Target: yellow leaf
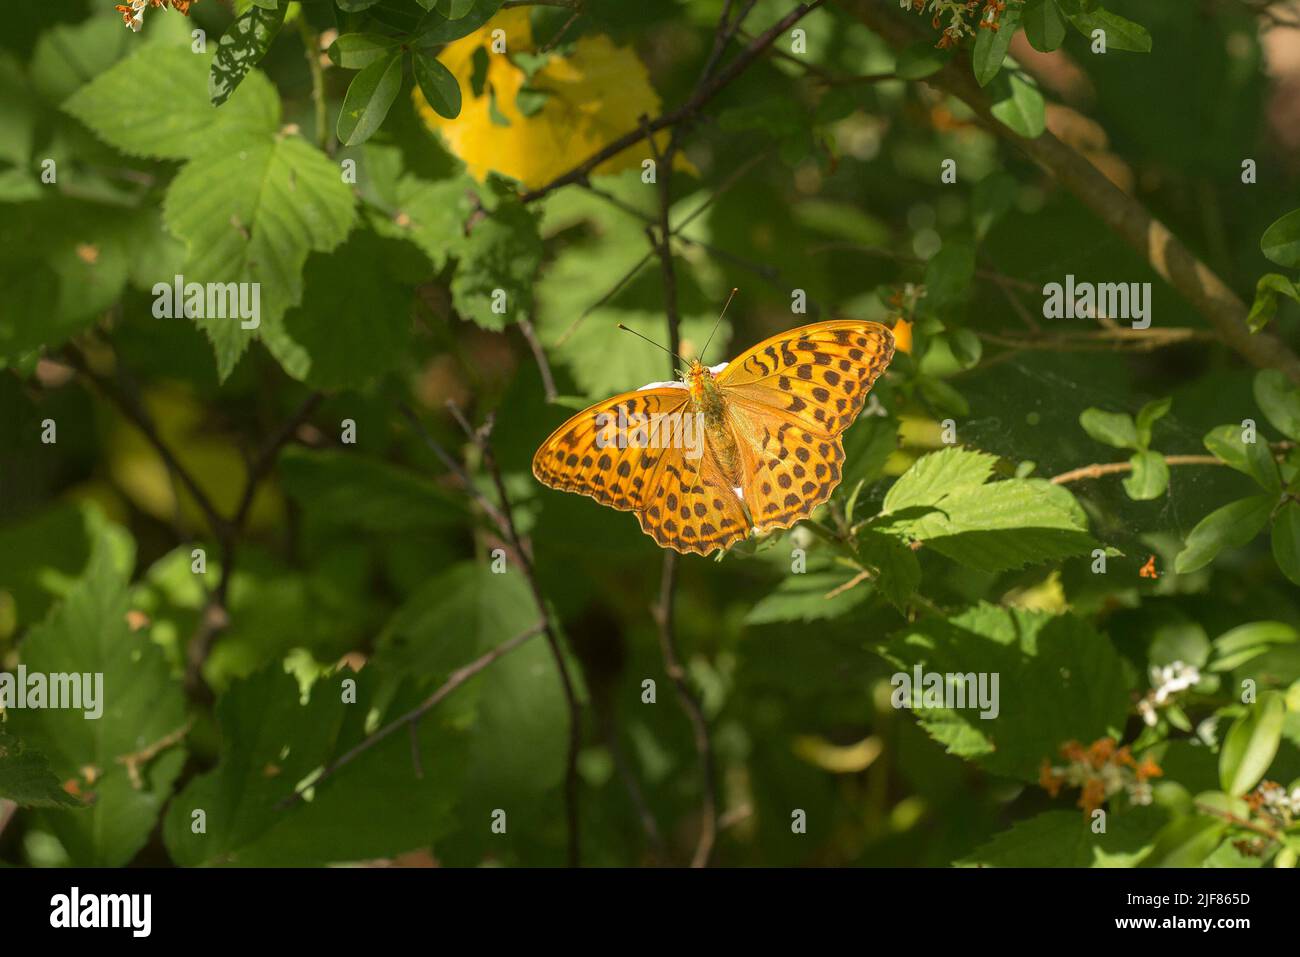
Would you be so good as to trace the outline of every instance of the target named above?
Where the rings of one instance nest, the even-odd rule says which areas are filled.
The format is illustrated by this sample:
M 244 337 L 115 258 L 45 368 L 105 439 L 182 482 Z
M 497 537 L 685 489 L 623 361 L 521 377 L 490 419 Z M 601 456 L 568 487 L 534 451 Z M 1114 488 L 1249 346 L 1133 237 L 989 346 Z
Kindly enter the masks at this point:
M 526 7 L 503 11 L 478 31 L 447 46 L 438 58 L 460 83 L 463 107 L 457 119 L 446 120 L 433 111 L 417 86 L 413 93 L 416 108 L 428 127 L 441 135 L 449 150 L 465 163 L 471 175 L 482 182 L 491 170 L 519 181 L 528 189 L 541 187 L 639 125 L 641 116 L 655 117 L 660 111 L 660 99 L 651 86 L 647 70 L 630 47 L 618 47 L 606 36 L 581 37 L 568 57 L 554 55 L 534 73 L 531 81 L 510 57 L 536 53 Z M 643 140 L 596 167 L 595 174 L 608 174 L 639 167 L 654 153 Z M 529 117 L 520 112 L 516 98 L 525 84 L 546 94 L 542 107 Z M 476 54 L 481 49 L 488 65 L 478 97 L 474 95 L 473 80 Z M 503 30 L 507 53 L 492 52 L 492 33 Z M 662 132 L 654 138 L 660 149 L 666 144 L 668 133 Z

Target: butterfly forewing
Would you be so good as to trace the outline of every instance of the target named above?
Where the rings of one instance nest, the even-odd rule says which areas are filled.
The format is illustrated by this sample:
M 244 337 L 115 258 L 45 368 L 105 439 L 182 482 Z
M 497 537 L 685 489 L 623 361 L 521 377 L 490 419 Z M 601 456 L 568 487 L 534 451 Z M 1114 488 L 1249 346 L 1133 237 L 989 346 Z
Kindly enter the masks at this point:
M 773 337 L 753 347 L 727 366 L 716 378 L 728 402 L 742 402 L 751 408 L 760 408 L 813 434 L 836 438 L 856 418 L 873 383 L 893 358 L 894 337 L 888 328 L 875 322 L 840 320 L 808 325 Z
M 808 326 L 771 338 L 749 350 L 720 373 L 717 380 L 727 404 L 728 416 L 739 452 L 745 501 L 757 528 L 786 528 L 805 518 L 828 499 L 841 480 L 844 454 L 840 436 L 862 409 L 868 391 L 893 356 L 893 336 L 886 327 L 872 322 L 832 321 Z
M 687 392 L 682 388 L 658 387 L 621 394 L 578 413 L 556 429 L 537 451 L 532 462 L 536 479 L 553 488 L 591 496 L 601 503 L 622 510 L 640 510 L 653 499 L 652 490 L 683 468 L 673 458 L 685 458 L 681 449 L 640 447 L 635 429 L 620 429 L 620 423 L 637 423 L 658 415 L 684 415 L 689 404 Z

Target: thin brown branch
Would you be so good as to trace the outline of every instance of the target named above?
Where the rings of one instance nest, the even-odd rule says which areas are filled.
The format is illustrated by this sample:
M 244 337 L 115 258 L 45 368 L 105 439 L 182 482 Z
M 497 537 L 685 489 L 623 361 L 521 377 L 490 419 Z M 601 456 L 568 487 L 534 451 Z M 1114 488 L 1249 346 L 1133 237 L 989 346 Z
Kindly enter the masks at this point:
M 691 867 L 700 868 L 708 866 L 716 838 L 717 823 L 716 777 L 709 728 L 701 703 L 691 688 L 677 651 L 674 624 L 676 577 L 678 554 L 668 549 L 664 555 L 660 594 L 657 602 L 651 609 L 656 622 L 661 650 L 667 674 L 672 683 L 681 706 L 691 725 L 696 749 L 701 765 L 703 781 L 700 815 L 700 833 L 691 862 Z
M 557 392 L 552 372 L 543 347 L 538 337 L 535 329 L 529 320 L 521 317 L 516 322 L 536 361 L 542 380 L 546 402 L 553 402 L 557 397 Z
M 163 751 L 177 744 L 185 738 L 193 724 L 193 717 L 185 724 L 151 744 L 135 752 L 118 756 L 115 760 L 126 767 L 132 787 L 140 791 L 144 785 L 140 770 Z
M 691 119 L 715 96 L 753 63 L 795 23 L 823 4 L 826 0 L 813 0 L 798 6 L 761 35 L 734 59 L 697 88 L 689 99 L 679 107 L 648 122 L 616 139 L 552 181 L 521 196 L 523 202 L 533 202 L 566 185 L 584 182 L 599 165 L 657 132 Z
M 553 623 L 549 607 L 542 593 L 532 562 L 531 551 L 518 532 L 508 494 L 490 442 L 493 421 L 490 417 L 482 428 L 474 431 L 454 403 L 449 401 L 448 406 L 481 451 L 485 468 L 496 490 L 505 524 L 506 537 L 513 546 L 538 613 L 542 619 L 547 642 L 560 678 L 568 712 L 569 732 L 565 781 L 565 802 L 567 822 L 567 862 L 570 867 L 578 867 L 581 861 L 580 840 L 578 759 L 582 741 L 582 711 L 557 630 Z
M 1300 383 L 1300 358 L 1279 338 L 1267 332 L 1252 334 L 1246 322 L 1247 308 L 1234 291 L 1140 203 L 1117 187 L 1092 163 L 1049 131 L 1034 138 L 1022 137 L 991 115 L 992 103 L 976 83 L 968 56 L 954 57 L 924 82 L 962 100 L 989 131 L 1005 140 L 1048 171 L 1132 248 L 1208 321 L 1222 342 L 1258 368 L 1278 368 L 1295 383 Z M 913 22 L 898 15 L 899 11 L 878 0 L 836 0 L 839 5 L 899 51 L 919 39 Z
M 1196 802 L 1195 806 L 1198 811 L 1207 815 L 1217 817 L 1236 826 L 1253 832 L 1277 842 L 1284 843 L 1286 838 L 1282 832 L 1239 816 L 1231 812 L 1216 808 L 1201 802 Z
M 1097 463 L 1077 468 L 1054 476 L 1049 480 L 1051 484 L 1062 485 L 1086 479 L 1094 479 L 1109 475 L 1126 473 L 1132 471 L 1132 464 L 1127 461 L 1122 462 Z M 1164 455 L 1165 464 L 1172 466 L 1193 465 L 1224 465 L 1222 461 L 1211 455 L 1188 454 L 1190 455 Z
M 282 809 L 303 801 L 306 790 L 316 788 L 358 757 L 403 726 L 414 724 L 453 692 L 496 661 L 544 631 L 544 624 L 538 623 L 511 639 L 497 646 L 453 672 L 446 681 L 414 708 L 374 731 L 326 767 L 302 788 L 287 796 L 277 806 Z

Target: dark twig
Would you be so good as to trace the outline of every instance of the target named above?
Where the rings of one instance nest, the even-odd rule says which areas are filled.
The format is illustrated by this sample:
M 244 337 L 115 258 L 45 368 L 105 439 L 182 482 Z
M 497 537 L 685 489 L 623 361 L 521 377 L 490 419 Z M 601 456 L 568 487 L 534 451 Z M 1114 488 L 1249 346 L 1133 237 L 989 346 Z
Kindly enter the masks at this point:
M 538 612 L 543 619 L 546 638 L 560 678 L 569 714 L 569 741 L 566 765 L 565 792 L 568 844 L 567 858 L 569 866 L 576 867 L 580 865 L 580 843 L 578 793 L 579 780 L 577 763 L 582 741 L 582 714 L 576 691 L 559 638 L 534 570 L 531 556 L 515 525 L 509 498 L 489 440 L 493 422 L 490 417 L 483 429 L 472 433 L 482 453 L 485 467 L 495 487 L 506 522 L 508 538 L 516 550 L 520 564 Z
M 678 554 L 674 551 L 665 549 L 659 601 L 651 610 L 657 624 L 662 656 L 666 671 L 673 684 L 682 708 L 691 723 L 703 777 L 702 790 L 700 834 L 691 863 L 692 867 L 708 866 L 716 836 L 716 785 L 710 734 L 702 706 L 691 689 L 677 651 L 674 621 L 674 604 Z M 670 224 L 672 159 L 677 148 L 677 133 L 675 129 L 665 149 L 660 154 L 652 139 L 648 139 L 659 169 L 658 183 L 659 211 L 657 227 L 647 227 L 647 233 L 660 259 L 670 351 L 675 355 L 680 352 L 680 316 L 678 306 L 676 276 L 671 246 L 672 229 Z M 670 356 L 669 365 L 671 374 L 673 362 Z
M 414 708 L 373 732 L 327 766 L 301 789 L 290 794 L 277 805 L 281 809 L 291 806 L 303 800 L 306 791 L 317 787 L 355 759 L 404 725 L 413 725 L 454 691 L 496 661 L 544 631 L 544 626 L 539 623 L 511 639 L 495 647 L 452 673 L 446 681 Z
M 516 323 L 534 356 L 541 376 L 545 395 L 547 402 L 553 402 L 557 396 L 557 392 L 552 372 L 544 350 L 534 327 L 528 319 L 521 317 Z

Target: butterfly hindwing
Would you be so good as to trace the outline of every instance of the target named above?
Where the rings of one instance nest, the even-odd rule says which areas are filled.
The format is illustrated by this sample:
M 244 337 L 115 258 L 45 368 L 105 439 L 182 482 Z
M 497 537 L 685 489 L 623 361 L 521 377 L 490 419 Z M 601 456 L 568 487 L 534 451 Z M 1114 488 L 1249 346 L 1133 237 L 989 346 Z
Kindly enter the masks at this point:
M 728 484 L 711 449 L 706 446 L 698 458 L 693 459 L 683 455 L 673 464 L 681 469 L 665 475 L 653 487 L 649 504 L 637 513 L 642 529 L 664 547 L 671 547 L 680 552 L 694 552 L 704 556 L 718 549 L 726 549 L 748 535 L 750 524 L 734 488 Z

